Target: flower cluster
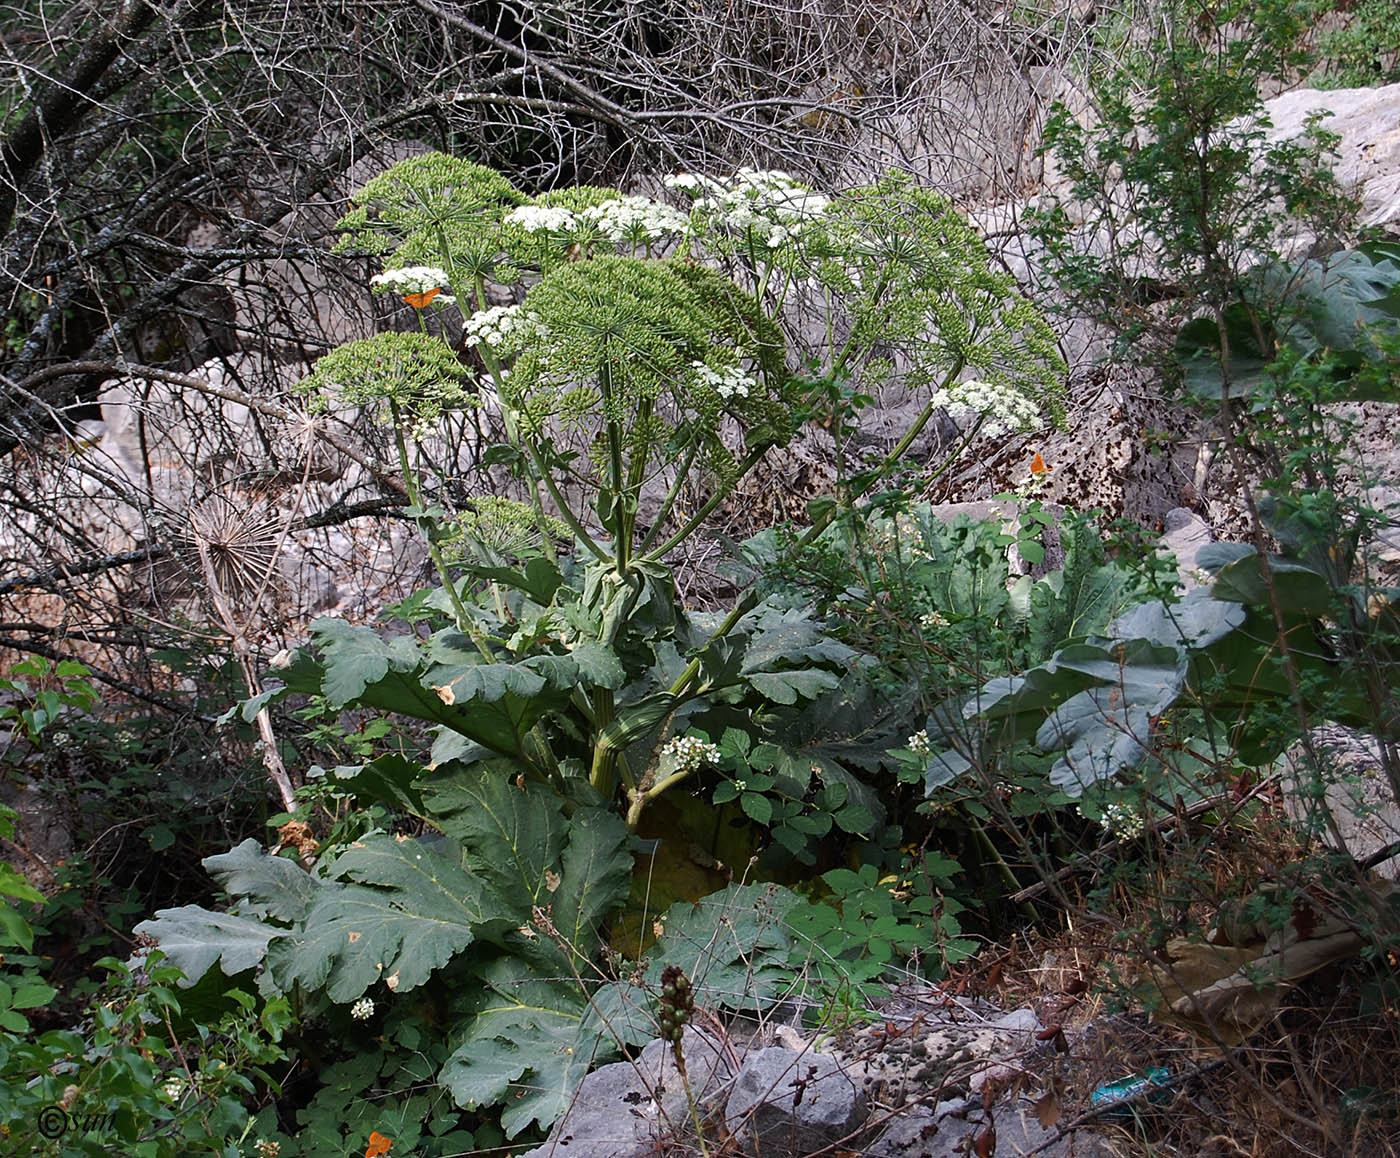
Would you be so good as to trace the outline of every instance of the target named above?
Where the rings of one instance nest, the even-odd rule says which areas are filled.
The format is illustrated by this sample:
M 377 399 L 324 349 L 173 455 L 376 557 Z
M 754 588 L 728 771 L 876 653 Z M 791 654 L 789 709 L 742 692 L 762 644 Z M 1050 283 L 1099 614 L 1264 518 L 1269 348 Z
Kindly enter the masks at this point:
M 908 737 L 907 746 L 914 752 L 921 755 L 931 755 L 932 749 L 926 729 L 921 729 Z
M 1033 431 L 1041 425 L 1039 408 L 1035 401 L 1010 385 L 997 384 L 980 380 L 966 380 L 934 394 L 933 403 L 947 410 L 956 418 L 967 416 L 984 418 L 983 431 L 991 436 L 1014 431 Z
M 183 1095 L 185 1088 L 185 1084 L 184 1080 L 178 1077 L 172 1077 L 164 1083 L 162 1088 L 164 1093 L 167 1098 L 173 1101 L 178 1101 Z
M 518 352 L 530 339 L 547 337 L 548 329 L 534 313 L 525 311 L 520 305 L 492 307 L 474 314 L 465 322 L 463 341 L 467 346 L 488 345 L 498 356 Z
M 565 234 L 596 231 L 612 243 L 648 243 L 662 238 L 686 233 L 690 224 L 688 216 L 669 206 L 642 196 L 621 196 L 577 211 L 561 206 L 521 206 L 507 215 L 504 220 L 521 228 L 527 233 L 546 232 Z
M 696 360 L 691 363 L 701 384 L 714 390 L 720 397 L 726 401 L 734 397 L 749 398 L 751 390 L 757 389 L 757 381 L 736 364 L 717 370 L 700 361 Z
M 408 266 L 386 271 L 371 278 L 369 284 L 377 292 L 387 292 L 399 295 L 420 294 L 450 286 L 449 274 L 440 268 L 428 266 Z
M 527 233 L 542 232 L 552 232 L 565 233 L 573 231 L 577 224 L 577 218 L 571 210 L 562 206 L 525 205 L 512 210 L 504 219 L 505 223 L 517 225 Z
M 792 240 L 825 215 L 830 203 L 829 198 L 811 191 L 783 171 L 742 168 L 728 178 L 720 179 L 685 173 L 670 175 L 663 179 L 667 187 L 688 192 L 695 198 L 695 209 L 712 212 L 721 224 L 737 233 L 750 233 L 769 248 L 777 248 Z
M 280 1143 L 272 1140 L 260 1139 L 255 1146 L 255 1151 L 259 1158 L 277 1158 L 280 1154 Z
M 689 218 L 672 207 L 641 196 L 628 196 L 584 209 L 579 217 L 593 223 L 612 242 L 646 243 L 666 236 L 686 233 L 690 225 Z
M 1108 805 L 1100 822 L 1105 831 L 1124 839 L 1133 839 L 1141 835 L 1145 828 L 1145 821 L 1142 815 L 1129 805 L 1114 802 Z
M 945 628 L 950 625 L 950 621 L 941 613 L 937 611 L 933 611 L 920 616 L 918 622 L 920 627 L 926 629 Z
M 373 1000 L 366 997 L 362 997 L 351 1005 L 350 1015 L 353 1019 L 361 1021 L 367 1020 L 372 1016 L 375 1006 Z
M 690 773 L 707 764 L 717 764 L 721 755 L 719 748 L 713 744 L 692 736 L 671 738 L 660 750 L 661 758 L 671 757 L 677 771 Z

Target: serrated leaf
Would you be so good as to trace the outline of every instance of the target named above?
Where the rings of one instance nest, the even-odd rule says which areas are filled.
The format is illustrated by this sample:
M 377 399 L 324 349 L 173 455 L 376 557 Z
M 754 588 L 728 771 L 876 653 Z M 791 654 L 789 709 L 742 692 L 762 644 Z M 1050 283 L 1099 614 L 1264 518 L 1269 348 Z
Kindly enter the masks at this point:
M 431 689 L 445 705 L 468 705 L 475 702 L 494 703 L 509 694 L 528 700 L 543 690 L 547 681 L 545 675 L 521 664 L 479 662 L 470 664 L 434 665 L 422 677 L 423 686 Z
M 506 1104 L 500 1119 L 508 1139 L 535 1122 L 547 1129 L 570 1105 L 579 1082 L 593 1063 L 611 1056 L 611 1042 L 594 1034 L 580 1033 L 587 1005 L 576 983 L 538 978 L 520 958 L 506 957 L 494 962 L 480 979 L 485 991 L 456 1047 L 437 1077 L 459 1105 L 469 1108 Z
M 405 672 L 414 670 L 422 660 L 415 638 L 402 636 L 385 641 L 372 628 L 352 624 L 340 617 L 325 616 L 315 619 L 311 625 L 311 635 L 322 653 L 325 669 L 320 688 L 332 708 L 342 708 L 363 694 L 367 687 L 384 679 L 390 671 Z
M 785 922 L 788 912 L 808 902 L 776 883 L 744 886 L 735 885 L 694 902 L 677 902 L 663 917 L 664 934 L 647 974 L 649 983 L 659 986 L 662 968 L 674 964 L 685 972 L 694 987 L 697 1003 L 736 1009 L 763 1008 L 787 995 L 793 980 L 787 961 L 794 942 Z
M 278 941 L 268 957 L 273 977 L 284 992 L 297 983 L 312 989 L 324 988 L 331 1000 L 341 1004 L 355 1000 L 380 979 L 397 993 L 414 989 L 474 941 L 477 932 L 488 920 L 482 907 L 482 884 L 463 867 L 454 845 L 447 841 L 403 840 L 376 834 L 350 847 L 335 863 L 334 874 L 356 882 L 340 888 L 325 888 L 316 898 L 300 929 Z
M 626 677 L 623 666 L 613 650 L 593 640 L 584 640 L 574 645 L 569 654 L 576 665 L 580 676 L 587 682 L 596 686 L 612 689 L 621 687 Z
M 833 689 L 839 685 L 840 677 L 835 673 L 815 669 L 749 673 L 746 678 L 750 685 L 762 695 L 776 703 L 788 705 L 796 703 L 799 698 L 813 699 L 823 692 Z
M 420 791 L 414 783 L 423 772 L 422 766 L 396 753 L 388 753 L 358 766 L 338 766 L 331 772 L 337 786 L 354 794 L 362 804 L 377 802 L 418 817 L 425 817 L 425 808 Z
M 513 916 L 517 925 L 529 919 L 532 907 L 548 903 L 548 873 L 557 872 L 567 827 L 560 798 L 538 784 L 527 781 L 521 787 L 499 762 L 484 762 L 430 781 L 425 787 L 425 798 L 441 830 L 461 844 L 466 863 L 487 887 L 501 910 Z
M 552 917 L 555 927 L 571 947 L 590 958 L 600 943 L 599 930 L 604 918 L 624 902 L 629 894 L 633 864 L 628 827 L 616 813 L 602 808 L 584 808 L 576 811 L 569 822 L 568 841 L 562 856 L 559 885 L 552 897 Z
M 1064 752 L 1049 772 L 1051 782 L 1076 799 L 1087 788 L 1141 762 L 1148 752 L 1145 743 L 1148 736 L 1151 717 L 1165 705 L 1154 707 L 1128 700 L 1120 687 L 1100 687 L 1081 692 L 1055 710 L 1037 733 L 1036 742 L 1043 750 Z M 1153 698 L 1152 705 L 1158 705 L 1165 696 L 1165 691 Z
M 249 838 L 228 852 L 205 858 L 201 863 L 235 902 L 235 907 L 246 914 L 250 912 L 288 922 L 300 921 L 323 884 L 294 861 L 269 855 L 256 840 Z
M 757 823 L 766 825 L 772 820 L 773 808 L 771 800 L 767 797 L 755 792 L 743 792 L 739 799 L 741 808 L 748 817 Z
M 193 984 L 217 961 L 225 975 L 233 976 L 259 965 L 267 954 L 270 942 L 283 935 L 285 931 L 252 918 L 210 911 L 198 906 L 183 906 L 173 909 L 158 910 L 154 919 L 142 922 L 132 931 L 154 938 L 167 956 L 185 975 L 185 984 Z

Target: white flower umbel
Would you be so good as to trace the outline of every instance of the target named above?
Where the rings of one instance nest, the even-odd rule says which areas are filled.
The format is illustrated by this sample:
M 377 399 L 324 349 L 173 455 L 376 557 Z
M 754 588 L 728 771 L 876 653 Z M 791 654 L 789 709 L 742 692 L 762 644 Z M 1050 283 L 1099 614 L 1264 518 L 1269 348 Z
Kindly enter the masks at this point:
M 525 311 L 520 305 L 492 307 L 474 314 L 465 322 L 463 340 L 467 346 L 487 345 L 498 355 L 509 355 L 517 352 L 530 340 L 547 336 L 548 329 L 535 314 Z
M 366 997 L 362 997 L 351 1006 L 350 1014 L 353 1019 L 361 1021 L 367 1020 L 372 1016 L 375 1006 L 374 1002 Z
M 727 401 L 735 397 L 748 398 L 753 390 L 757 390 L 758 382 L 737 364 L 721 368 L 717 370 L 698 360 L 691 363 L 699 383 L 712 389 L 723 399 Z
M 707 764 L 718 764 L 721 754 L 717 746 L 692 736 L 671 738 L 660 750 L 660 756 L 672 758 L 677 772 L 692 772 Z
M 630 242 L 636 244 L 644 244 L 664 238 L 683 234 L 690 228 L 690 218 L 669 206 L 641 196 L 627 196 L 584 209 L 579 216 L 586 221 L 592 222 L 607 239 L 614 243 Z
M 968 380 L 956 383 L 946 389 L 936 392 L 931 401 L 949 412 L 954 419 L 983 417 L 984 421 L 983 433 L 994 435 L 1015 431 L 1026 432 L 1038 429 L 1042 423 L 1038 404 L 1013 386 L 979 380 Z
M 369 284 L 375 293 L 391 293 L 396 295 L 423 294 L 435 289 L 445 289 L 450 287 L 450 278 L 446 271 L 436 267 L 420 266 L 409 266 L 384 272 L 371 278 Z
M 512 210 L 503 220 L 508 224 L 515 224 L 528 233 L 543 232 L 568 233 L 573 231 L 578 223 L 578 218 L 570 209 L 560 206 L 525 205 Z
M 769 248 L 775 249 L 793 240 L 825 215 L 830 203 L 828 198 L 807 188 L 782 171 L 745 168 L 720 180 L 688 174 L 675 174 L 662 179 L 667 186 L 687 192 L 694 198 L 696 211 L 713 214 L 716 222 L 734 233 L 749 234 Z

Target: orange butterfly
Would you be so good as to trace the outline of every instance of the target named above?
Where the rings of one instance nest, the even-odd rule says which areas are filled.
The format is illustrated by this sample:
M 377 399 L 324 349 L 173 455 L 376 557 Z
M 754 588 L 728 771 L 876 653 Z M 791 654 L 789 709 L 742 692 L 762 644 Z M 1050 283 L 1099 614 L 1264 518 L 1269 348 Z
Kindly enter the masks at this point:
M 1053 471 L 1054 468 L 1047 465 L 1040 452 L 1036 452 L 1033 457 L 1030 467 L 1030 473 L 1034 476 L 1039 475 Z
M 371 1132 L 368 1145 L 365 1152 L 366 1158 L 377 1158 L 381 1155 L 388 1153 L 392 1145 L 391 1139 L 377 1132 Z
M 415 293 L 403 295 L 402 300 L 411 306 L 420 309 L 426 307 L 437 295 L 442 292 L 440 288 L 435 288 L 421 293 Z

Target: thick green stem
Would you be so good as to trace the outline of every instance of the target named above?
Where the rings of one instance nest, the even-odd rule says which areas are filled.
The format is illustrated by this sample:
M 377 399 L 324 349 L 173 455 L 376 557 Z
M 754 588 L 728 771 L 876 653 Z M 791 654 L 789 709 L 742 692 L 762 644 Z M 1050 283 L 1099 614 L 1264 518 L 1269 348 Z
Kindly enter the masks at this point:
M 737 484 L 757 463 L 768 452 L 766 447 L 753 449 L 739 467 L 732 482 L 727 486 L 718 489 L 677 532 L 659 547 L 646 553 L 644 560 L 660 560 L 694 531 L 714 509 L 730 495 Z
M 476 628 L 455 584 L 431 529 L 427 529 L 426 535 L 429 554 L 454 611 L 458 629 L 469 636 L 485 659 L 494 659 L 482 636 Z M 404 433 L 401 411 L 396 400 L 389 399 L 399 461 L 406 491 L 413 506 L 421 512 L 425 510 L 416 477 L 410 465 Z M 425 513 L 418 516 L 426 522 L 430 521 Z
M 677 499 L 686 480 L 698 449 L 698 441 L 689 447 L 677 469 L 676 477 L 664 498 L 653 524 L 637 549 L 638 555 L 644 556 L 659 533 Z
M 863 483 L 848 493 L 843 505 L 847 508 L 866 493 L 878 482 L 885 478 L 923 430 L 938 408 L 931 398 L 901 440 L 874 471 L 869 474 Z M 791 553 L 795 554 L 805 549 L 830 526 L 836 515 L 838 508 L 834 506 L 815 521 L 813 525 L 791 549 Z M 947 373 L 934 394 L 940 393 L 952 384 L 966 365 L 960 358 Z M 980 419 L 964 441 L 964 447 L 982 424 Z M 951 454 L 944 465 L 944 469 L 957 456 Z

